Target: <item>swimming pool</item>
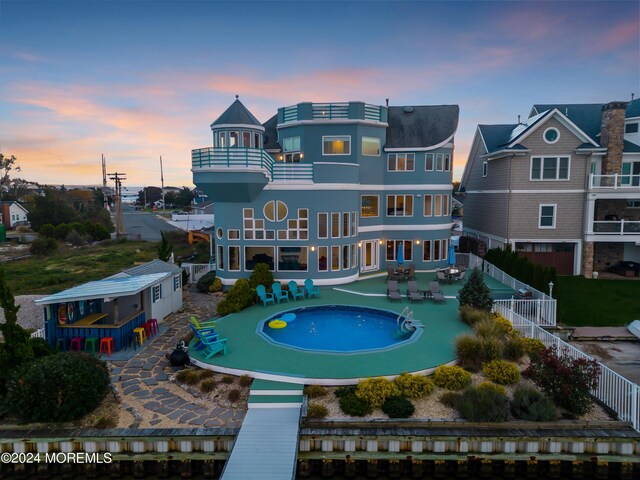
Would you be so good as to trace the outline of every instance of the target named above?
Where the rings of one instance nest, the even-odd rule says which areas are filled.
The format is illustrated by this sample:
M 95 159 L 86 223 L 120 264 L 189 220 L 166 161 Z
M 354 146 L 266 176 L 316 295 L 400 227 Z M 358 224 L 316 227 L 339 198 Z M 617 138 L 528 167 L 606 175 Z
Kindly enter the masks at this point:
M 269 342 L 298 350 L 333 353 L 358 353 L 395 348 L 416 341 L 422 332 L 422 328 L 409 331 L 402 329 L 397 320 L 398 314 L 390 311 L 356 306 L 324 306 L 301 307 L 300 308 L 281 312 L 259 322 L 256 332 Z M 286 324 L 285 328 L 276 320 L 284 320 Z

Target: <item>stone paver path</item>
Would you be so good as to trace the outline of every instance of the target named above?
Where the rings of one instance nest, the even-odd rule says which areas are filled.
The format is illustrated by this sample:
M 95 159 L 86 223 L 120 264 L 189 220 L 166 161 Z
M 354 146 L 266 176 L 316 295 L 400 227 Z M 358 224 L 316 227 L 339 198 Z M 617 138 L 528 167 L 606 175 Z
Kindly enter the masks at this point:
M 162 323 L 169 328 L 128 361 L 116 361 L 110 362 L 112 382 L 119 394 L 124 408 L 132 412 L 136 420 L 131 427 L 180 427 L 240 427 L 246 412 L 244 403 L 233 406 L 218 404 L 205 398 L 198 398 L 183 390 L 174 383 L 169 381 L 169 377 L 180 369 L 171 366 L 166 356 L 189 332 L 188 324 L 190 316 L 195 315 L 199 320 L 214 317 L 218 297 L 202 294 L 192 288 L 185 296 L 182 312 L 168 316 Z

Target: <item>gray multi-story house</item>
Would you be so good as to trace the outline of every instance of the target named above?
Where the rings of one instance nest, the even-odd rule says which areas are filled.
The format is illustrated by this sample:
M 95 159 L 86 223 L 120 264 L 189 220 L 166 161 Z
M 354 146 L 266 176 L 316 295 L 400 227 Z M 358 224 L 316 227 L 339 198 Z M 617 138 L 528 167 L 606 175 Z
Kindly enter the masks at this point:
M 640 100 L 628 102 L 613 102 L 605 104 L 562 104 L 534 105 L 525 123 L 478 126 L 461 182 L 465 197 L 464 235 L 479 239 L 489 247 L 502 247 L 508 244 L 537 263 L 555 266 L 561 275 L 581 274 L 590 277 L 594 271 L 605 271 L 623 262 L 640 262 Z
M 452 158 L 459 111 L 458 106 L 380 106 L 356 102 L 334 103 L 301 103 L 279 109 L 276 115 L 261 124 L 238 99 L 212 124 L 213 146 L 192 151 L 193 182 L 215 203 L 216 269 L 218 276 L 226 286 L 249 275 L 257 263 L 267 263 L 277 279 L 302 281 L 310 277 L 318 284 L 339 284 L 356 280 L 362 274 L 383 271 L 402 256 L 407 265 L 413 262 L 418 270 L 432 270 L 447 263 L 451 224 Z

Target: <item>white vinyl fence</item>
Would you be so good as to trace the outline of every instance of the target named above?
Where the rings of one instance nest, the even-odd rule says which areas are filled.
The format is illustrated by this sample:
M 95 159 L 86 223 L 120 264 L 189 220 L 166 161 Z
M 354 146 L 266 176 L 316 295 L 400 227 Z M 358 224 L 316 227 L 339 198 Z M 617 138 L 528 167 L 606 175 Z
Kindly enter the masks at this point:
M 620 420 L 630 422 L 635 430 L 640 431 L 640 387 L 636 384 L 623 377 L 599 362 L 601 370 L 597 389 L 591 393 L 595 398 L 615 412 Z M 496 302 L 493 309 L 512 323 L 515 329 L 527 338 L 535 338 L 543 342 L 546 347 L 554 347 L 557 352 L 575 359 L 580 358 L 592 360 L 590 356 L 545 330 L 509 307 L 508 303 Z
M 215 271 L 215 264 L 200 264 L 184 263 L 180 266 L 188 273 L 188 283 L 195 283 L 204 275 L 210 271 Z
M 42 328 L 35 331 L 31 334 L 31 338 L 45 338 L 45 330 L 46 329 Z

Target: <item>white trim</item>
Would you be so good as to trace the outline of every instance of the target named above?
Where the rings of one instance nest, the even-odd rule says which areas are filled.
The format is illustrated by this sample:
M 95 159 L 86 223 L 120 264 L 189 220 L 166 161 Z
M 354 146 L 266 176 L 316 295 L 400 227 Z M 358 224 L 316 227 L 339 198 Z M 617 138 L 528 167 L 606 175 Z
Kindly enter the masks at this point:
M 360 197 L 360 208 L 359 217 L 362 218 L 379 218 L 380 216 L 380 195 L 378 194 L 361 194 Z M 376 197 L 378 198 L 377 209 L 378 210 L 377 215 L 373 216 L 363 216 L 362 213 L 362 200 L 364 196 L 372 197 Z
M 388 123 L 368 120 L 356 119 L 334 119 L 321 118 L 313 120 L 302 120 L 276 124 L 278 129 L 295 126 L 329 124 L 335 125 L 338 124 L 346 124 L 365 125 L 379 127 L 389 127 Z
M 341 217 L 341 212 L 330 212 L 329 223 L 329 231 L 328 229 L 329 238 L 332 239 L 341 238 L 341 234 L 342 230 L 341 226 L 342 215 Z M 333 219 L 334 215 L 338 215 L 338 235 L 336 236 L 333 235 Z
M 530 159 L 529 174 L 529 182 L 568 182 L 571 178 L 570 169 L 571 171 L 571 155 L 546 154 L 544 155 L 531 155 Z M 549 158 L 554 158 L 557 160 L 556 169 L 556 178 L 543 178 L 544 174 L 544 160 Z M 560 168 L 560 158 L 568 158 L 567 171 L 567 178 L 559 178 Z M 540 159 L 540 178 L 533 178 L 532 173 L 533 159 L 535 158 Z
M 466 227 L 463 227 L 463 232 L 468 232 L 472 233 L 476 235 L 481 235 L 490 239 L 498 241 L 505 244 L 507 243 L 507 239 L 508 238 L 502 237 L 481 231 Z
M 466 194 L 507 194 L 511 192 L 508 190 L 472 190 L 464 192 Z
M 543 131 L 543 140 L 548 144 L 554 144 L 558 142 L 560 138 L 560 132 L 557 128 L 553 127 L 549 127 Z M 546 135 L 548 131 L 555 131 L 557 135 L 555 140 L 551 141 L 547 140 Z
M 553 194 L 557 193 L 562 194 L 573 194 L 584 193 L 587 191 L 584 189 L 561 189 L 557 190 L 549 189 L 542 189 L 538 190 L 534 189 L 525 189 L 521 190 L 512 190 L 511 193 L 524 194 L 531 194 L 529 193 L 536 194 L 536 193 L 543 194 Z
M 263 190 L 303 190 L 307 191 L 312 190 L 331 190 L 342 191 L 346 190 L 367 191 L 406 191 L 417 190 L 421 191 L 428 190 L 432 190 L 446 192 L 453 190 L 453 185 L 449 183 L 443 184 L 418 184 L 376 185 L 371 185 L 355 183 L 327 183 L 303 184 L 284 183 L 280 184 L 268 183 Z
M 317 212 L 316 234 L 317 239 L 320 240 L 324 240 L 329 239 L 330 235 L 330 213 L 332 212 Z M 326 226 L 326 232 L 327 236 L 325 237 L 321 237 L 319 236 L 320 230 L 320 222 L 319 218 L 320 214 L 324 214 L 326 217 L 325 228 Z
M 495 160 L 509 156 L 523 156 L 530 152 L 530 149 L 519 149 L 515 150 L 509 149 L 501 149 L 493 152 L 480 155 L 480 158 L 486 158 L 488 161 Z
M 394 153 L 387 153 L 387 163 L 386 167 L 387 167 L 386 171 L 389 172 L 415 172 L 415 154 L 410 152 L 404 153 L 398 153 L 392 152 Z M 390 170 L 389 167 L 389 162 L 391 154 L 396 156 L 395 163 L 396 161 L 396 166 L 397 168 L 398 160 L 398 155 L 404 155 L 405 167 L 407 166 L 408 155 L 413 155 L 413 169 L 409 170 L 405 168 L 404 170 L 394 169 L 396 170 Z
M 322 156 L 347 156 L 351 155 L 352 151 L 351 147 L 352 145 L 351 135 L 323 135 L 322 138 Z M 325 153 L 324 150 L 325 138 L 348 138 L 349 140 L 349 152 L 347 153 Z
M 557 204 L 539 204 L 538 227 L 538 229 L 556 229 L 557 217 Z M 541 226 L 542 214 L 542 207 L 553 207 L 553 211 L 552 224 L 551 226 Z M 511 241 L 513 242 L 513 238 Z
M 240 229 L 234 229 L 230 228 L 228 229 L 227 230 L 227 240 L 241 240 L 240 231 Z M 231 238 L 229 233 L 233 231 L 238 232 L 238 234 L 237 238 Z
M 423 217 L 434 217 L 434 200 L 435 194 L 428 193 L 430 194 L 424 194 L 422 204 L 423 202 Z M 427 197 L 431 198 L 430 206 L 431 204 L 431 210 L 429 214 L 428 215 L 426 214 L 425 203 Z
M 387 152 L 409 152 L 413 151 L 417 152 L 422 151 L 428 151 L 433 150 L 444 147 L 447 148 L 453 148 L 453 140 L 456 132 L 454 131 L 449 137 L 440 143 L 425 147 L 417 147 L 395 148 L 385 148 L 384 151 Z
M 351 166 L 355 166 L 359 167 L 360 166 L 358 163 L 338 162 L 321 162 L 323 161 L 317 162 L 318 161 L 314 162 L 313 161 L 313 165 L 338 165 Z
M 393 193 L 385 195 L 385 217 L 391 217 L 395 218 L 400 217 L 414 217 L 414 194 L 401 194 Z M 389 199 L 390 195 L 395 197 L 399 196 L 403 196 L 403 214 L 401 215 L 393 214 L 395 215 L 389 215 L 388 213 Z M 412 202 L 411 214 L 406 214 L 406 197 L 411 196 Z M 394 206 L 397 200 L 394 197 Z
M 241 259 L 241 253 L 242 247 L 239 245 L 228 245 L 227 248 L 227 271 L 232 272 L 240 272 L 242 271 L 242 267 L 243 265 Z M 231 270 L 230 267 L 230 263 L 229 259 L 231 258 L 230 253 L 230 249 L 233 248 L 237 248 L 238 250 L 238 270 Z
M 258 130 L 265 133 L 265 127 L 256 125 L 244 124 L 216 124 L 215 126 L 213 122 L 210 126 L 213 131 L 221 129 L 245 129 L 249 128 L 254 130 Z
M 416 225 L 383 225 L 361 226 L 359 228 L 359 233 L 380 232 L 403 231 L 428 231 L 449 230 L 453 224 L 452 221 L 440 224 Z
M 567 239 L 563 238 L 559 239 L 558 238 L 550 239 L 544 238 L 540 239 L 536 238 L 535 239 L 529 238 L 524 239 L 522 238 L 515 238 L 510 240 L 510 242 L 527 243 L 554 243 L 552 244 L 561 243 L 576 243 L 581 241 L 581 239 Z
M 549 118 L 555 115 L 560 123 L 568 129 L 573 131 L 573 133 L 585 143 L 590 143 L 599 148 L 599 145 L 584 132 L 567 117 L 555 107 L 554 109 L 549 111 L 546 115 L 542 116 L 534 125 L 525 130 L 510 143 L 509 147 L 513 146 L 518 143 L 524 140 L 540 127 Z
M 425 159 L 424 157 L 425 163 L 425 170 L 423 170 L 427 172 L 431 172 L 435 171 L 435 153 L 425 153 Z M 431 155 L 432 161 L 432 168 L 430 169 L 427 168 L 427 156 L 430 155 Z

